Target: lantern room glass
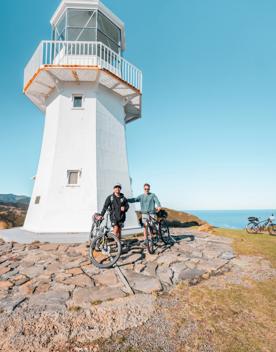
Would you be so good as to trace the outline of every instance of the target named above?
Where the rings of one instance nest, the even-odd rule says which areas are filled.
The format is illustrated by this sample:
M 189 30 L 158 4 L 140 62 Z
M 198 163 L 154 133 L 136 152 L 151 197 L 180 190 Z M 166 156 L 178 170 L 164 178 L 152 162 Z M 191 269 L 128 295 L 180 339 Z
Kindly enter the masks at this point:
M 117 53 L 121 54 L 121 30 L 108 18 L 104 14 L 97 10 L 73 9 L 67 9 L 55 27 L 53 27 L 53 40 L 60 41 L 96 41 L 101 42 Z

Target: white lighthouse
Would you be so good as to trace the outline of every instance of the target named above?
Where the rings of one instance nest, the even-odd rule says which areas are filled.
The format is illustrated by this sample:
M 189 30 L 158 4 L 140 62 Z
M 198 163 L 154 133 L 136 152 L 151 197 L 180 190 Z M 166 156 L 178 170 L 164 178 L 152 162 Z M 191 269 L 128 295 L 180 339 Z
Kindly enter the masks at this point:
M 141 116 L 142 75 L 140 70 L 125 60 L 122 55 L 125 49 L 125 30 L 123 22 L 98 0 L 63 0 L 51 19 L 52 31 L 52 40 L 41 42 L 25 69 L 24 80 L 24 93 L 45 115 L 45 125 L 41 153 L 30 205 L 24 226 L 25 230 L 38 233 L 75 233 L 88 232 L 91 226 L 91 215 L 102 208 L 106 196 L 111 193 L 115 183 L 120 182 L 127 197 L 132 196 L 126 145 L 126 125 Z M 131 207 L 127 215 L 126 232 L 135 232 L 139 227 L 134 207 Z

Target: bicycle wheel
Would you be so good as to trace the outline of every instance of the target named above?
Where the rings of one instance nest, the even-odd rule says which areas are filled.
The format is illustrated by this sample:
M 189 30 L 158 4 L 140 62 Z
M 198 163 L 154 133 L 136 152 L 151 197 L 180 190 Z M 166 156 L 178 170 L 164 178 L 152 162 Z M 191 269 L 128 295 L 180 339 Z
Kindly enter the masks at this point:
M 276 224 L 271 224 L 268 229 L 270 235 L 276 235 Z
M 169 228 L 165 221 L 161 221 L 159 225 L 159 229 L 161 238 L 164 244 L 166 245 L 170 245 L 174 243 L 175 243 L 175 239 L 171 236 Z
M 93 239 L 94 238 L 96 237 L 96 226 L 94 222 L 92 225 L 92 227 L 90 233 L 89 239 L 90 243 L 91 246 Z
M 147 223 L 146 229 L 147 245 L 148 252 L 151 254 L 154 254 L 155 250 L 155 236 L 150 225 L 148 224 Z
M 97 267 L 101 269 L 111 268 L 115 265 L 120 257 L 122 250 L 120 240 L 112 233 L 108 233 L 106 234 L 102 234 L 93 239 L 89 251 L 89 256 L 92 263 Z
M 249 223 L 246 227 L 246 230 L 248 234 L 257 234 L 259 230 L 259 229 L 258 225 L 257 225 L 253 223 Z

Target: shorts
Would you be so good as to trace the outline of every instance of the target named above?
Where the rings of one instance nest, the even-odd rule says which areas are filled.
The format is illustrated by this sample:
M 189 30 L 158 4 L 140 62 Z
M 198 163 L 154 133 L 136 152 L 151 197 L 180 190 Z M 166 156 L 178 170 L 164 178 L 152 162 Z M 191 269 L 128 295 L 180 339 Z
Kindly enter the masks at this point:
M 117 222 L 113 222 L 111 223 L 112 227 L 117 226 L 121 228 L 124 228 L 124 224 L 125 223 L 121 222 L 115 221 Z
M 111 225 L 112 227 L 117 226 L 121 228 L 125 227 L 124 226 L 125 219 L 121 219 L 119 220 L 115 218 L 111 218 Z
M 149 221 L 149 214 L 142 214 L 142 220 L 141 218 L 143 225 L 146 225 L 147 221 L 148 219 Z M 157 216 L 154 214 L 150 214 L 150 216 L 156 220 L 157 220 Z

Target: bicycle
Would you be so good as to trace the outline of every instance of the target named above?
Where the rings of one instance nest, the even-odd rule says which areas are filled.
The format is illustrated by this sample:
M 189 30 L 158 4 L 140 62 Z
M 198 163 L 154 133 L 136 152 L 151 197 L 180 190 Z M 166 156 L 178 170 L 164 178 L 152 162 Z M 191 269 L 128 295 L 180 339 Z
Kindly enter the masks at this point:
M 154 217 L 153 214 L 147 213 L 148 217 L 145 227 L 146 227 L 146 240 L 148 252 L 152 255 L 155 251 L 157 244 L 160 240 L 166 245 L 172 245 L 176 242 L 174 238 L 171 236 L 169 228 L 165 220 L 166 219 L 168 215 L 166 211 L 162 210 L 156 214 L 157 218 Z
M 93 222 L 91 230 L 89 240 L 90 238 L 89 255 L 90 261 L 97 267 L 101 269 L 105 269 L 113 267 L 116 264 L 120 257 L 122 252 L 122 246 L 120 240 L 111 232 L 111 228 L 108 224 L 110 219 L 110 214 L 108 211 L 105 218 L 105 222 L 100 218 L 100 214 L 93 214 Z
M 276 235 L 276 224 L 272 222 L 276 219 L 275 218 L 273 214 L 268 219 L 260 221 L 260 219 L 256 217 L 249 217 L 248 220 L 249 222 L 246 227 L 246 230 L 248 234 L 254 234 L 263 233 L 267 231 L 270 235 Z

